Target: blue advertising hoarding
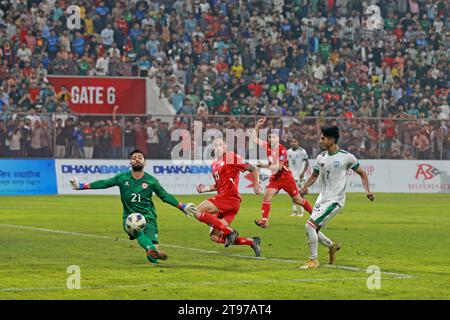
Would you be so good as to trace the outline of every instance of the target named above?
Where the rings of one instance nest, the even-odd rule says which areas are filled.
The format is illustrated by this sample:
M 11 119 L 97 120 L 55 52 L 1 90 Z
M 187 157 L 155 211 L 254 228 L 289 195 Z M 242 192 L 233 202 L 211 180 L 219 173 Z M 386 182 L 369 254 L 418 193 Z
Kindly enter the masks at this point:
M 0 195 L 27 195 L 36 194 L 56 194 L 57 190 L 55 168 L 55 160 L 35 160 L 13 159 L 0 159 Z

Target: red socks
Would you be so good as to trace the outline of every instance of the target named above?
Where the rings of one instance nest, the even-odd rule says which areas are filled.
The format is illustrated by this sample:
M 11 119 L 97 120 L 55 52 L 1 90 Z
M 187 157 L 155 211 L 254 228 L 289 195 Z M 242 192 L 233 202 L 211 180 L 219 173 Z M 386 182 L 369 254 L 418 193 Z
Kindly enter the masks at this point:
M 214 227 L 214 228 L 219 230 L 225 234 L 223 235 L 228 235 L 232 230 L 226 226 L 216 217 L 206 212 L 203 212 L 198 218 L 198 220 L 206 224 Z
M 222 223 L 218 218 L 213 215 L 206 212 L 203 212 L 198 218 L 198 220 L 206 224 L 211 226 L 216 229 L 221 231 L 222 233 L 219 237 L 217 241 L 219 243 L 225 243 L 226 236 L 232 231 L 232 230 Z M 250 245 L 250 247 L 253 243 L 253 239 L 249 238 L 239 237 L 237 237 L 235 241 L 236 246 L 237 245 Z M 269 205 L 269 210 L 270 208 L 270 203 L 268 203 Z M 267 213 L 268 215 L 268 210 Z
M 235 241 L 235 244 L 238 245 L 251 245 L 249 246 L 253 245 L 253 239 L 249 238 L 239 237 L 237 237 Z
M 313 210 L 312 204 L 307 201 L 307 200 L 303 198 L 302 201 L 302 202 L 301 206 L 307 211 L 311 214 Z
M 237 245 L 249 245 L 249 246 L 253 245 L 253 239 L 251 238 L 237 237 L 234 244 Z M 220 243 L 225 243 L 225 238 L 227 237 L 223 234 L 221 235 L 220 235 L 217 242 Z
M 262 210 L 261 208 L 262 214 L 262 218 L 267 221 L 269 216 L 271 204 L 269 201 L 263 201 L 262 206 Z M 311 214 L 313 210 L 313 207 L 310 202 L 309 203 L 306 199 L 302 198 L 302 202 L 301 205 L 305 210 Z
M 262 215 L 263 219 L 265 219 L 267 220 L 269 216 L 271 203 L 267 201 L 264 201 L 262 204 Z
M 224 244 L 225 242 L 225 238 L 227 237 L 223 234 L 222 233 L 219 237 L 217 242 L 220 243 Z

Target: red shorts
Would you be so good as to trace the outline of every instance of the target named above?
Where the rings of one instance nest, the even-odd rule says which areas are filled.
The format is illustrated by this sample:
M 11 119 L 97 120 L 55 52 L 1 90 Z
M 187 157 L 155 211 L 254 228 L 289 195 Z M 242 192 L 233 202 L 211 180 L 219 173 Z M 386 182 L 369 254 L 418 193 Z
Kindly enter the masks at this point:
M 276 179 L 270 178 L 269 183 L 266 187 L 267 188 L 265 189 L 270 188 L 278 190 L 282 189 L 288 193 L 291 197 L 293 197 L 299 194 L 299 192 L 297 184 L 292 174 L 282 175 L 281 177 Z
M 240 207 L 240 202 L 242 201 L 238 198 L 224 197 L 219 196 L 215 196 L 208 199 L 211 203 L 212 203 L 218 208 L 219 212 L 217 218 L 226 220 L 228 223 L 230 225 L 239 211 Z

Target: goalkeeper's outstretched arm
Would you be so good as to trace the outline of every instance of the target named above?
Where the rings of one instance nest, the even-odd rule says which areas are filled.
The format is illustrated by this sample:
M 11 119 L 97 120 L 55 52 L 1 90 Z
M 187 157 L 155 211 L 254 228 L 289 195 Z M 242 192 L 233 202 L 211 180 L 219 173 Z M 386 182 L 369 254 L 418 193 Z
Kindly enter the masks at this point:
M 91 183 L 79 183 L 79 182 L 76 176 L 73 176 L 69 181 L 73 190 L 77 190 L 96 189 L 104 189 L 116 186 L 118 185 L 118 181 L 117 176 L 115 176 L 109 179 L 102 180 L 98 180 Z

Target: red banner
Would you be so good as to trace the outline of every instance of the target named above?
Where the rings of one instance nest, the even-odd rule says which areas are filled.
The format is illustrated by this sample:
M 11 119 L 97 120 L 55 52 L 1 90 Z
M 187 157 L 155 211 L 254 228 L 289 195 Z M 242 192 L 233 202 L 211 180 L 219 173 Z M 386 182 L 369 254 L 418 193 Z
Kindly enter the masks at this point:
M 65 86 L 69 95 L 68 97 L 70 109 L 75 113 L 92 114 L 111 114 L 115 105 L 119 105 L 118 114 L 146 114 L 146 84 L 145 79 L 136 78 L 102 77 L 77 77 L 55 76 L 48 76 L 48 80 L 53 85 L 57 95 L 62 91 L 62 87 Z

